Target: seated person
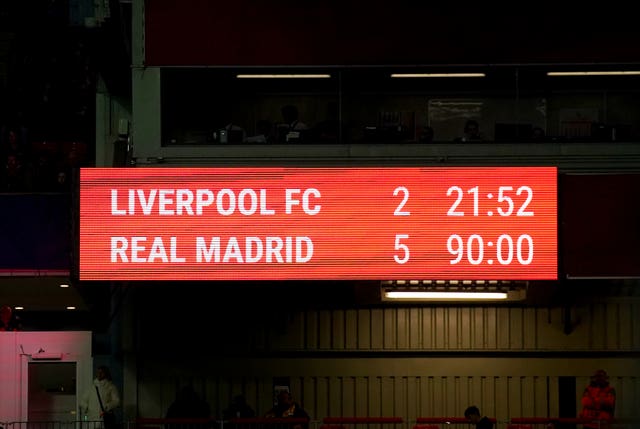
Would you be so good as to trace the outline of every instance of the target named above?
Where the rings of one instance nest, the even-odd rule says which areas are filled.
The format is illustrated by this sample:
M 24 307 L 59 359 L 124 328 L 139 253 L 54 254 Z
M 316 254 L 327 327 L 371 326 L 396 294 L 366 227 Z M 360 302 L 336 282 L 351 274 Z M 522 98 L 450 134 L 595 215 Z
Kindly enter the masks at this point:
M 432 127 L 428 126 L 424 126 L 421 133 L 420 134 L 419 138 L 419 142 L 424 143 L 432 143 L 434 140 L 434 131 Z
M 276 405 L 267 412 L 264 416 L 266 418 L 300 418 L 309 419 L 309 415 L 307 413 L 299 404 L 294 401 L 291 393 L 287 391 L 280 391 L 278 395 Z M 292 429 L 302 429 L 308 427 L 308 425 L 303 425 L 295 424 Z
M 218 131 L 218 133 L 223 132 L 221 131 L 226 131 L 226 143 L 241 143 L 246 141 L 246 131 L 241 127 L 232 123 L 228 123 L 225 127 Z M 225 143 L 223 136 L 219 143 Z
M 272 129 L 272 125 L 270 121 L 266 120 L 259 120 L 256 124 L 256 135 L 247 138 L 247 143 L 272 143 L 272 134 L 271 136 Z
M 480 131 L 479 125 L 478 121 L 471 119 L 466 121 L 464 128 L 464 135 L 456 139 L 456 141 L 461 142 L 477 141 L 481 141 L 484 139 Z
M 475 406 L 470 406 L 465 410 L 464 415 L 465 417 L 470 423 L 475 425 L 476 429 L 493 429 L 493 424 L 491 420 L 486 416 L 482 417 L 479 408 Z
M 238 125 L 238 121 L 233 109 L 225 109 L 215 113 L 216 118 L 213 124 L 213 141 L 216 143 L 220 143 L 224 144 L 229 143 L 240 143 L 245 142 L 247 137 L 245 129 L 242 126 Z
M 198 395 L 191 385 L 185 385 L 178 393 L 174 402 L 169 407 L 166 414 L 166 419 L 210 419 L 210 407 L 208 403 Z M 182 423 L 173 423 L 166 426 L 166 429 L 208 429 L 208 423 L 192 423 L 188 424 Z
M 255 417 L 255 413 L 253 409 L 248 405 L 244 396 L 242 395 L 238 395 L 233 398 L 231 403 L 228 408 L 223 411 L 223 419 L 228 420 L 234 418 L 250 418 Z
M 338 102 L 329 102 L 327 105 L 327 110 L 326 119 L 316 124 L 313 130 L 313 138 L 321 142 L 326 142 L 337 143 L 340 137 L 340 129 L 341 125 Z
M 540 127 L 534 127 L 532 130 L 531 137 L 531 141 L 538 142 L 542 142 L 546 140 L 546 138 L 545 131 Z
M 287 105 L 281 108 L 281 112 L 283 120 L 283 123 L 278 125 L 277 130 L 278 143 L 287 143 L 302 140 L 304 135 L 309 129 L 308 125 L 299 120 L 299 113 L 297 107 L 292 105 Z

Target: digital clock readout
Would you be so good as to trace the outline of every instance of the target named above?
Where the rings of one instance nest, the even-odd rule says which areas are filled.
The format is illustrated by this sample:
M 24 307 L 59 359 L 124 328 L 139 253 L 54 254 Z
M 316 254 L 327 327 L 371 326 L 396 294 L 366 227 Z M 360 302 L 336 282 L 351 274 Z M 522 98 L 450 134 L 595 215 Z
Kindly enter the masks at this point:
M 552 167 L 472 167 L 442 168 L 414 167 L 386 168 L 196 168 L 82 169 L 80 189 L 80 280 L 231 280 L 434 279 L 548 280 L 557 278 L 557 170 Z

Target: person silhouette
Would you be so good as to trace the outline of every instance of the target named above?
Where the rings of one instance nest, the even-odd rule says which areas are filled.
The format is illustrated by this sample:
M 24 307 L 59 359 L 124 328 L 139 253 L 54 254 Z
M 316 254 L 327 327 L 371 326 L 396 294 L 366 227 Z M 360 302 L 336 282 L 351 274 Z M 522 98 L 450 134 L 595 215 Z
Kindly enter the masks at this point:
M 185 385 L 178 393 L 175 400 L 169 407 L 166 414 L 166 419 L 210 419 L 210 405 L 199 396 L 191 385 Z M 205 428 L 209 425 L 206 422 L 199 424 L 171 424 L 167 425 L 167 429 L 198 429 Z
M 480 131 L 480 127 L 478 121 L 470 119 L 466 121 L 464 128 L 464 135 L 456 139 L 456 141 L 461 142 L 466 142 L 481 141 L 484 139 Z
M 267 120 L 258 120 L 256 123 L 256 135 L 247 138 L 247 143 L 272 143 L 272 123 Z
M 246 399 L 243 395 L 236 395 L 232 400 L 231 404 L 223 412 L 223 419 L 228 420 L 234 418 L 250 418 L 255 417 L 255 413 L 253 409 L 247 404 Z
M 480 411 L 477 406 L 470 406 L 465 410 L 464 415 L 465 417 L 470 423 L 475 425 L 476 429 L 493 429 L 493 424 L 491 420 L 486 416 L 482 416 Z
M 299 120 L 299 112 L 297 107 L 293 105 L 286 105 L 282 107 L 281 112 L 283 120 L 283 123 L 279 124 L 277 128 L 278 143 L 288 143 L 302 140 L 304 135 L 309 129 L 307 124 Z
M 19 322 L 15 316 L 11 307 L 7 305 L 2 305 L 0 308 L 0 331 L 16 331 L 20 330 L 20 326 Z
M 277 403 L 263 416 L 267 418 L 288 418 L 309 419 L 309 416 L 305 410 L 296 402 L 295 402 L 291 393 L 285 390 L 281 390 L 278 394 L 277 399 Z M 308 425 L 295 424 L 291 429 L 306 429 Z
M 615 409 L 616 395 L 615 389 L 609 384 L 607 371 L 600 369 L 592 375 L 590 383 L 585 389 L 581 399 L 582 409 L 579 415 L 580 418 L 592 420 L 592 422 L 584 424 L 584 428 L 600 428 L 608 421 L 613 419 Z
M 109 368 L 105 366 L 99 366 L 96 371 L 96 377 L 93 382 L 92 386 L 88 388 L 80 402 L 80 410 L 87 420 L 95 422 L 102 420 L 104 424 L 104 429 L 115 429 L 117 425 L 114 412 L 120 405 L 120 397 L 117 389 L 112 380 Z

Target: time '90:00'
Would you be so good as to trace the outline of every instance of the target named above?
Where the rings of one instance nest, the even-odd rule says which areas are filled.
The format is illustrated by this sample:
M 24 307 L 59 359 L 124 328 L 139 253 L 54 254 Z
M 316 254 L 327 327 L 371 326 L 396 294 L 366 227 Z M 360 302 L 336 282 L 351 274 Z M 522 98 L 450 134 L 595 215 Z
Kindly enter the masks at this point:
M 499 264 L 504 265 L 510 265 L 515 257 L 520 265 L 529 265 L 533 261 L 534 253 L 533 238 L 527 234 L 520 235 L 517 239 L 514 247 L 514 240 L 510 235 L 504 234 L 500 235 L 495 243 L 491 241 L 485 243 L 482 237 L 477 234 L 470 235 L 466 241 L 466 243 L 460 235 L 454 234 L 447 239 L 447 250 L 456 258 L 450 260 L 450 264 L 457 264 L 461 262 L 465 256 L 469 264 L 474 265 L 478 265 L 483 262 L 485 253 L 485 248 L 495 248 L 495 256 Z M 493 259 L 487 259 L 485 262 L 489 264 L 493 264 Z

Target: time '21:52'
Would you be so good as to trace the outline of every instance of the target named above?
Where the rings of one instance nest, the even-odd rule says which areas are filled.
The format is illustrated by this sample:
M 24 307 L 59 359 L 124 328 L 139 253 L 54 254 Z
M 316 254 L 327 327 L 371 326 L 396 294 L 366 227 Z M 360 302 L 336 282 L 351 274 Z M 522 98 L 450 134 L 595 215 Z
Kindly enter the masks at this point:
M 451 186 L 447 191 L 447 196 L 455 198 L 448 211 L 446 216 L 454 216 L 461 217 L 467 214 L 462 208 L 463 202 L 468 196 L 473 200 L 473 216 L 492 216 L 497 213 L 500 216 L 506 217 L 514 215 L 518 217 L 534 217 L 534 211 L 529 207 L 533 198 L 533 191 L 531 187 L 527 186 L 521 186 L 514 190 L 514 186 L 500 186 L 495 194 L 490 191 L 486 193 L 482 192 L 478 186 L 467 189 L 466 192 L 459 186 Z

